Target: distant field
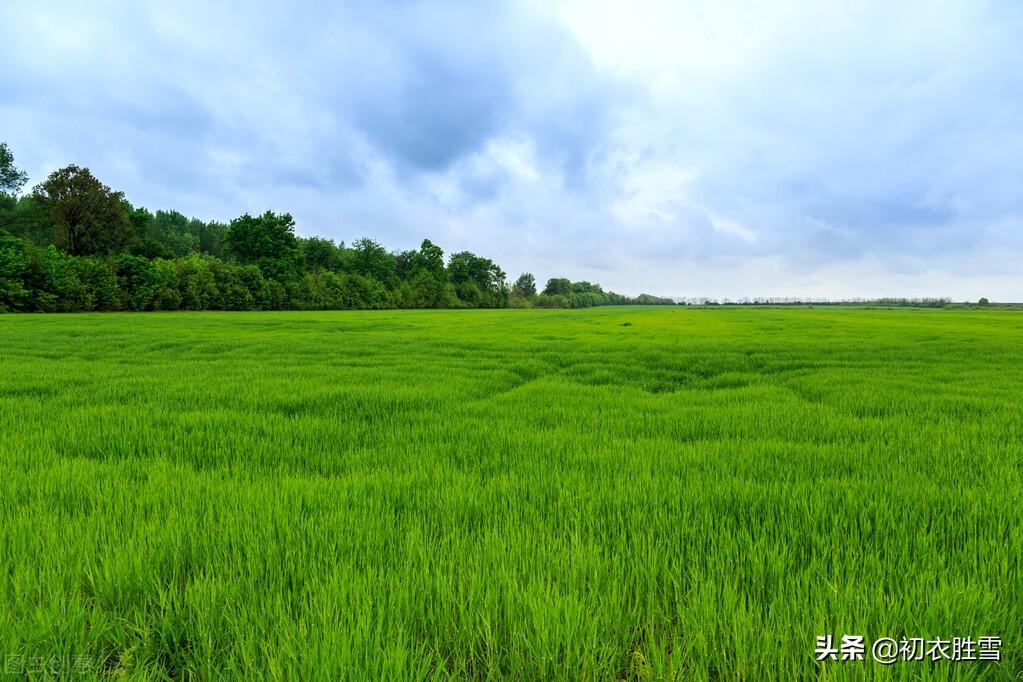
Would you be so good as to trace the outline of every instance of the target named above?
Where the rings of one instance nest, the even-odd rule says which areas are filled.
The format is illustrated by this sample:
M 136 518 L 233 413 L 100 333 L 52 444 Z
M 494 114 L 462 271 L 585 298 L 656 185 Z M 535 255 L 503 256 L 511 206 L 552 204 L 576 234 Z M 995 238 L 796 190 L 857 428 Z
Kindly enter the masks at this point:
M 596 679 L 792 680 L 805 679 L 1018 679 L 1023 668 L 1023 314 L 1007 311 L 932 310 L 610 308 L 581 310 L 0 315 L 0 651 L 9 677 L 36 677 L 43 662 L 79 679 L 124 673 L 135 679 Z M 935 638 L 1001 636 L 1001 663 L 814 662 L 816 635 Z

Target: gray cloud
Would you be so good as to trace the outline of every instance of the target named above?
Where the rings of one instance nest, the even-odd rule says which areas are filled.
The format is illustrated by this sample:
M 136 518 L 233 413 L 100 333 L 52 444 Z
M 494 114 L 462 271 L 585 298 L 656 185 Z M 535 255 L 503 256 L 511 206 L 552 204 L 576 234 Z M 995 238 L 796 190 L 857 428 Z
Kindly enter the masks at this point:
M 61 164 L 83 163 L 138 204 L 225 220 L 246 211 L 289 210 L 303 231 L 350 241 L 367 233 L 397 249 L 415 245 L 425 235 L 452 251 L 469 248 L 493 257 L 510 271 L 594 279 L 619 290 L 685 295 L 943 295 L 1023 299 L 1023 282 L 1015 275 L 1023 248 L 1023 52 L 1023 7 L 1009 1 L 889 4 L 871 0 L 846 6 L 787 0 L 761 7 L 739 2 L 681 3 L 641 0 L 626 12 L 609 2 L 511 3 L 361 2 L 349 3 L 53 2 L 11 0 L 0 7 L 0 134 L 36 181 Z

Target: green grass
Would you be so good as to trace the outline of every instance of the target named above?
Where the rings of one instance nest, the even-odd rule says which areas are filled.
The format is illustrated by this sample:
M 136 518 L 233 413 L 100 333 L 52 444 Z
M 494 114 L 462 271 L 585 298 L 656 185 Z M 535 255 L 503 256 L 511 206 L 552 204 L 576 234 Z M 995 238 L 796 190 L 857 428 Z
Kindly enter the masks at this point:
M 1006 311 L 616 308 L 579 311 L 453 311 L 117 314 L 0 316 L 0 644 L 11 680 L 32 672 L 34 658 L 85 656 L 83 678 L 120 675 L 135 679 L 686 679 L 700 680 L 897 679 L 1018 679 L 1023 671 L 1023 315 Z M 814 637 L 824 633 L 896 637 L 1002 636 L 1002 663 L 814 663 Z

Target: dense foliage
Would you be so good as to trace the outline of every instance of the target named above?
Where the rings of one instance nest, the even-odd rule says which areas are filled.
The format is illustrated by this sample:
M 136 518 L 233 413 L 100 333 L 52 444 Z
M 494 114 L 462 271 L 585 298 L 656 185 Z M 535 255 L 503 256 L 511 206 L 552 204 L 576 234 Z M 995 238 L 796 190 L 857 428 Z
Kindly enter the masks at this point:
M 104 185 L 87 169 L 72 165 L 55 171 L 30 193 L 18 196 L 28 177 L 15 167 L 8 146 L 0 144 L 0 311 L 66 312 L 100 310 L 199 310 L 496 307 L 574 307 L 634 303 L 673 303 L 648 296 L 630 299 L 586 282 L 572 283 L 560 278 L 538 295 L 532 274 L 525 273 L 512 288 L 506 281 L 506 273 L 491 260 L 466 251 L 452 254 L 445 263 L 443 250 L 428 239 L 416 250 L 392 252 L 370 238 L 357 239 L 351 246 L 316 237 L 299 237 L 290 214 L 243 215 L 227 224 L 190 219 L 175 211 L 151 211 L 131 205 L 122 194 Z

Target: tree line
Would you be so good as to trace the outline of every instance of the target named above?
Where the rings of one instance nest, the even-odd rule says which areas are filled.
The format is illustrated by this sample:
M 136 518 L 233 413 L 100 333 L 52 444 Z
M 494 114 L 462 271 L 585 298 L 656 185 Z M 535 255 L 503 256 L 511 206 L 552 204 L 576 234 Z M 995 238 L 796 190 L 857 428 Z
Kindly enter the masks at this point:
M 205 222 L 171 210 L 154 212 L 136 206 L 96 178 L 88 168 L 72 165 L 56 170 L 29 192 L 22 193 L 28 175 L 16 167 L 8 145 L 0 143 L 0 311 L 52 312 L 141 310 L 232 310 L 545 307 L 566 308 L 629 304 L 671 304 L 672 300 L 643 295 L 633 298 L 603 290 L 599 285 L 553 277 L 539 292 L 533 274 L 525 273 L 509 284 L 505 272 L 492 260 L 466 251 L 445 255 L 441 248 L 426 238 L 417 250 L 390 251 L 371 238 L 360 238 L 348 245 L 323 238 L 297 236 L 291 214 L 268 211 L 256 216 L 245 214 L 227 223 Z
M 745 297 L 733 300 L 728 298 L 720 299 L 704 297 L 689 297 L 676 300 L 678 305 L 722 306 L 804 306 L 808 305 L 833 306 L 876 306 L 899 307 L 940 308 L 953 304 L 950 297 L 919 297 L 915 298 L 897 297 L 865 298 L 793 297 Z M 986 298 L 982 298 L 978 305 L 985 305 L 989 303 Z

